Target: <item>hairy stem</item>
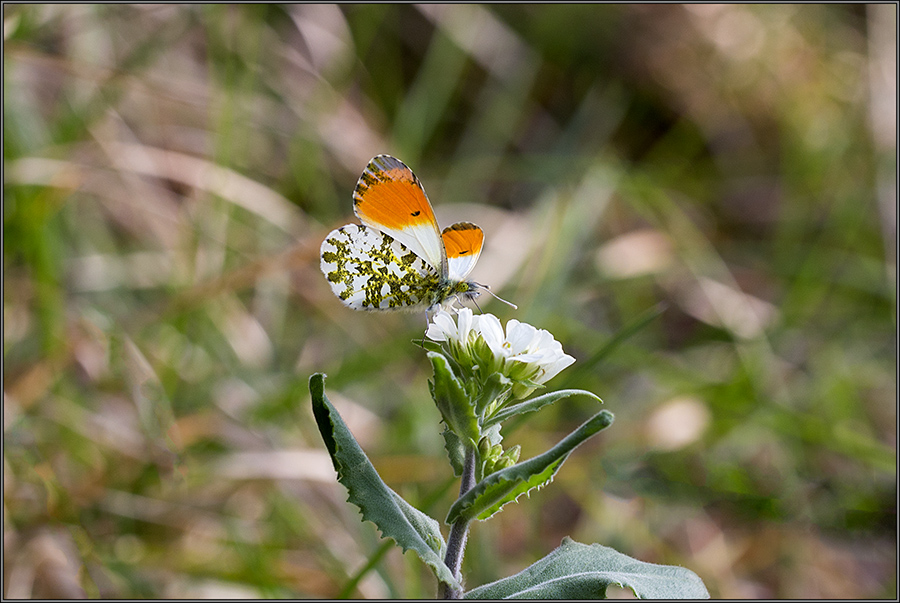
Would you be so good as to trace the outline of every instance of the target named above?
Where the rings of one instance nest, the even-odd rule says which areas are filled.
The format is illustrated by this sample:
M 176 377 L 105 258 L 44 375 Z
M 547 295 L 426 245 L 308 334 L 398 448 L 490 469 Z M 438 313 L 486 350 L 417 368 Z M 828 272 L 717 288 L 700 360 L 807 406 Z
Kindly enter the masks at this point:
M 468 532 L 469 521 L 461 519 L 452 525 L 447 544 L 447 552 L 445 558 L 445 563 L 457 580 L 461 583 L 462 579 L 460 571 Z M 467 447 L 461 481 L 459 497 L 461 497 L 475 485 L 475 466 L 476 452 L 473 447 Z M 462 589 L 456 589 L 441 582 L 439 596 L 444 599 L 460 599 L 463 593 Z

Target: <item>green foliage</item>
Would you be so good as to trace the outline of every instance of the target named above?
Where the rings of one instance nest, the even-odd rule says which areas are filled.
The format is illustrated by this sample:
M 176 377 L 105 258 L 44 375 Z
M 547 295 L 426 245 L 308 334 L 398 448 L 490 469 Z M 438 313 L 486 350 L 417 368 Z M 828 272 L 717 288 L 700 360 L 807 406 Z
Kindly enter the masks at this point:
M 477 442 L 481 435 L 474 405 L 469 403 L 464 384 L 458 379 L 451 369 L 446 357 L 434 352 L 428 352 L 427 355 L 432 364 L 434 372 L 434 380 L 429 383 L 431 390 L 432 396 L 443 418 L 444 422 L 456 436 L 457 442 L 461 437 L 464 442 L 468 440 Z M 448 441 L 447 445 L 449 451 L 454 444 Z
M 613 423 L 613 414 L 605 410 L 598 413 L 579 427 L 548 451 L 531 459 L 493 473 L 477 484 L 456 501 L 450 509 L 446 521 L 449 525 L 459 520 L 467 521 L 473 519 L 486 520 L 502 508 L 501 507 L 533 489 L 542 487 L 551 481 L 559 468 L 573 450 L 587 439 Z
M 385 537 L 393 539 L 404 551 L 412 550 L 434 571 L 437 579 L 458 588 L 458 583 L 444 563 L 445 544 L 437 521 L 415 509 L 394 491 L 385 485 L 345 424 L 324 393 L 324 374 L 315 374 L 310 379 L 310 390 L 315 418 L 332 459 L 340 481 L 349 491 L 348 501 L 360 508 L 363 519 L 373 522 Z
M 441 433 L 445 440 L 445 447 L 455 476 L 461 476 L 463 469 L 465 450 L 462 442 L 455 432 L 446 427 Z
M 573 396 L 586 396 L 594 399 L 602 403 L 602 400 L 594 394 L 590 392 L 582 390 L 560 390 L 538 396 L 523 402 L 506 407 L 489 417 L 484 423 L 485 426 L 501 423 L 515 416 L 537 411 L 543 407 L 565 398 Z
M 586 545 L 578 543 L 566 537 L 559 548 L 516 575 L 475 588 L 465 593 L 466 599 L 546 599 L 569 600 L 606 598 L 608 586 L 614 585 L 630 589 L 640 599 L 709 599 L 709 593 L 701 580 L 694 572 L 682 567 L 658 565 L 639 561 L 612 549 L 598 544 Z
M 517 465 L 518 446 L 501 456 L 499 444 L 492 444 L 489 436 L 479 436 L 476 453 L 475 438 L 468 438 L 466 460 L 451 465 L 474 462 L 475 454 L 491 461 L 504 461 L 500 468 L 462 494 L 450 510 L 446 523 L 453 524 L 450 542 L 445 544 L 436 521 L 411 506 L 384 483 L 324 393 L 324 374 L 314 374 L 309 384 L 315 418 L 341 482 L 350 494 L 348 501 L 360 508 L 364 520 L 372 521 L 385 537 L 391 538 L 405 550 L 413 549 L 432 569 L 439 580 L 457 596 L 464 593 L 453 574 L 461 558 L 465 527 L 471 519 L 487 520 L 507 503 L 549 482 L 572 451 L 586 439 L 612 424 L 614 415 L 604 410 L 594 416 L 545 453 Z M 560 547 L 519 574 L 475 589 L 464 595 L 468 598 L 511 598 L 580 599 L 605 598 L 609 584 L 630 588 L 640 598 L 708 598 L 709 594 L 697 575 L 681 567 L 663 566 L 638 561 L 601 545 L 581 545 L 566 537 Z M 446 421 L 456 429 L 470 422 L 477 431 L 477 421 L 474 414 L 464 424 L 457 420 L 463 407 L 475 409 L 475 400 L 469 400 L 442 355 L 428 351 L 435 372 L 432 395 Z M 560 398 L 583 392 L 568 391 L 555 398 L 541 397 L 523 412 L 529 412 Z M 460 442 L 449 428 L 445 433 L 450 451 L 452 442 Z M 460 553 L 453 561 L 447 552 L 453 547 Z M 475 470 L 471 465 L 459 470 L 464 474 Z

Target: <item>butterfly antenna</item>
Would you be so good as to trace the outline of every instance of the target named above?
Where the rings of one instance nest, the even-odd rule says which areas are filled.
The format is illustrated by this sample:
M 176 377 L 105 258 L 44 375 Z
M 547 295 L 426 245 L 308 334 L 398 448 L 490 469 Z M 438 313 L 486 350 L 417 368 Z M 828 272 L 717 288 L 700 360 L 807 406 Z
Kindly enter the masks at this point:
M 496 299 L 508 305 L 514 309 L 519 309 L 516 305 L 500 297 L 491 291 L 489 286 L 479 284 L 478 286 L 482 288 L 488 292 L 492 296 Z

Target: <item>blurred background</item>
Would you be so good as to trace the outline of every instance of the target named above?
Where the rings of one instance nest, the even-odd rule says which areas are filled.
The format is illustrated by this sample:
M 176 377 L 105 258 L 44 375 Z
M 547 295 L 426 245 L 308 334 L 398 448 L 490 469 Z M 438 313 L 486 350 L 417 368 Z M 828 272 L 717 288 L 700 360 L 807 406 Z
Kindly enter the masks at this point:
M 312 418 L 307 382 L 313 372 L 327 373 L 326 391 L 390 487 L 442 521 L 458 490 L 441 445 L 439 415 L 428 395 L 429 364 L 415 341 L 424 331 L 423 315 L 354 313 L 340 305 L 319 270 L 319 247 L 328 230 L 353 221 L 351 191 L 371 156 L 394 154 L 417 172 L 443 226 L 462 219 L 482 225 L 488 241 L 473 277 L 520 306 L 518 312 L 484 297 L 484 310 L 550 330 L 577 362 L 548 385 L 588 389 L 603 398 L 617 422 L 573 453 L 552 484 L 473 528 L 463 570 L 471 587 L 517 572 L 556 548 L 563 536 L 604 544 L 645 561 L 686 566 L 701 576 L 714 598 L 895 598 L 897 594 L 896 361 L 896 7 L 892 5 L 217 5 L 3 5 L 4 593 L 5 597 L 433 597 L 436 581 L 414 554 L 404 556 L 347 502 Z M 505 444 L 521 444 L 524 459 L 543 451 L 598 410 L 595 402 L 572 398 L 504 429 Z

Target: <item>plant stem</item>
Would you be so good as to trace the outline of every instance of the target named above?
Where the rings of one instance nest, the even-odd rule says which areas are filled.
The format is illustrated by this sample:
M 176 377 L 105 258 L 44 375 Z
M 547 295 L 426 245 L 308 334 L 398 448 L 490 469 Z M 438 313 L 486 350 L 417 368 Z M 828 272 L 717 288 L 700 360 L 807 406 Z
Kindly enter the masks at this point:
M 468 532 L 468 520 L 460 519 L 452 525 L 447 544 L 447 552 L 445 558 L 445 563 L 460 584 L 462 580 L 460 570 Z M 473 447 L 467 447 L 461 481 L 459 497 L 461 497 L 475 485 L 475 464 L 476 452 Z M 439 596 L 444 599 L 462 599 L 463 590 L 454 588 L 442 582 L 440 586 Z

